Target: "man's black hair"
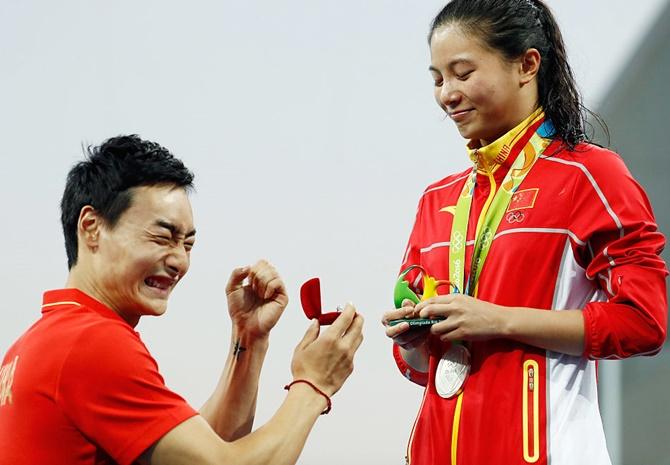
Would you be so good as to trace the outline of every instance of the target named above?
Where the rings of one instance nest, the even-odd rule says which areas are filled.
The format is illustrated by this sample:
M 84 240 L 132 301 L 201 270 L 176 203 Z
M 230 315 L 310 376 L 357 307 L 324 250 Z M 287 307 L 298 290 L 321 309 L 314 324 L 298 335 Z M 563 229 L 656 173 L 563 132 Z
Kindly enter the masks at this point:
M 68 174 L 65 188 L 61 203 L 61 217 L 69 270 L 76 264 L 78 248 L 77 229 L 81 209 L 89 204 L 100 214 L 108 227 L 113 228 L 121 216 L 131 205 L 133 196 L 132 188 L 141 186 L 162 185 L 172 185 L 189 190 L 193 187 L 193 174 L 165 148 L 154 142 L 143 140 L 138 135 L 127 135 L 108 139 L 99 146 L 86 148 L 86 160 L 77 163 Z

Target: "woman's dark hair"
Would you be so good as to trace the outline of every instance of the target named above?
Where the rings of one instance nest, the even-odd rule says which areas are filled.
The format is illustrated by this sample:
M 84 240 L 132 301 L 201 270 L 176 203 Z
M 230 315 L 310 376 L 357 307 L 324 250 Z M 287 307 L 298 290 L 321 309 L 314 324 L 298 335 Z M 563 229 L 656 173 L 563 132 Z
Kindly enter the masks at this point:
M 172 185 L 189 190 L 193 187 L 193 175 L 180 160 L 174 157 L 168 150 L 156 143 L 140 139 L 136 134 L 111 138 L 99 146 L 86 148 L 87 159 L 76 164 L 68 174 L 65 188 L 61 203 L 61 217 L 69 270 L 77 263 L 77 232 L 79 215 L 83 206 L 90 205 L 98 212 L 109 227 L 113 228 L 122 214 L 132 205 L 132 188 L 140 186 L 163 185 Z
M 540 0 L 451 0 L 434 19 L 430 29 L 429 44 L 436 29 L 448 24 L 454 24 L 481 39 L 488 47 L 499 52 L 508 60 L 514 60 L 531 48 L 538 49 L 542 59 L 538 75 L 539 104 L 543 107 L 547 119 L 551 121 L 555 129 L 555 136 L 561 138 L 571 150 L 580 142 L 592 139 L 584 133 L 587 122 L 587 114 L 591 114 L 607 135 L 607 129 L 602 119 L 584 106 L 568 60 L 561 32 L 553 15 L 547 6 Z

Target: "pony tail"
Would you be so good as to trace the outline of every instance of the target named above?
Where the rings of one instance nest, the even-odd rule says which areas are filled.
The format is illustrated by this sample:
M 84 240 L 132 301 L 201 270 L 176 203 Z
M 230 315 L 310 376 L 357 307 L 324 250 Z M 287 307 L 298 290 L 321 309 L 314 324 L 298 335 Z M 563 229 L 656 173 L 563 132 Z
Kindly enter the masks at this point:
M 450 0 L 434 19 L 430 27 L 429 43 L 436 29 L 446 24 L 455 23 L 480 38 L 492 49 L 497 51 L 508 60 L 515 60 L 532 47 L 539 51 L 542 59 L 537 77 L 538 85 L 538 102 L 543 108 L 547 119 L 551 121 L 555 130 L 554 136 L 560 139 L 571 149 L 581 142 L 593 139 L 585 133 L 586 125 L 593 129 L 586 117 L 592 115 L 592 120 L 600 125 L 608 136 L 606 125 L 599 116 L 591 112 L 584 106 L 569 63 L 562 35 L 553 14 L 543 0 Z
M 574 149 L 577 144 L 584 141 L 591 141 L 593 134 L 593 126 L 587 122 L 587 116 L 591 115 L 609 138 L 607 126 L 600 116 L 591 111 L 583 105 L 582 97 L 577 86 L 572 69 L 569 64 L 567 54 L 562 35 L 553 14 L 543 2 L 530 0 L 537 9 L 539 21 L 544 32 L 549 47 L 544 57 L 545 63 L 540 72 L 539 81 L 539 95 L 540 103 L 543 107 L 547 118 L 553 123 L 556 131 L 556 136 L 562 139 L 570 149 Z M 585 129 L 587 125 L 592 129 L 588 135 Z

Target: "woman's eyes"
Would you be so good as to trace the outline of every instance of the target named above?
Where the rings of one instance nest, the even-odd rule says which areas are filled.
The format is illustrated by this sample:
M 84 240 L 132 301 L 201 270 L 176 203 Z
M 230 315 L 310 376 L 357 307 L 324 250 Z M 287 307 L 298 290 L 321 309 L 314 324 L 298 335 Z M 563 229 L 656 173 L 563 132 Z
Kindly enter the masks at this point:
M 475 70 L 470 70 L 464 73 L 456 74 L 456 77 L 460 80 L 464 80 L 468 78 L 472 73 Z
M 468 71 L 460 73 L 454 73 L 454 77 L 459 80 L 467 80 L 471 75 L 474 71 L 475 70 L 468 70 Z M 433 75 L 434 85 L 437 87 L 443 86 L 442 85 L 444 81 L 442 77 L 441 76 L 437 76 Z

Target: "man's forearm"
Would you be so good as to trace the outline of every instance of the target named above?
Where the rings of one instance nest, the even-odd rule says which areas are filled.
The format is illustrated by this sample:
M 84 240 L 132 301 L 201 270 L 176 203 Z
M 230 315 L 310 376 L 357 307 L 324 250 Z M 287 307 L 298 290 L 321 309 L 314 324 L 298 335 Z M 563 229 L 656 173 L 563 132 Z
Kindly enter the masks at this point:
M 255 415 L 259 378 L 264 359 L 268 349 L 269 343 L 268 338 L 252 340 L 249 338 L 234 332 L 225 367 L 214 392 L 200 410 L 201 414 L 221 438 L 227 441 L 233 441 L 248 434 L 252 428 Z
M 269 422 L 256 431 L 234 443 L 234 447 L 245 453 L 245 459 L 239 463 L 285 465 L 295 464 L 303 448 L 310 431 L 321 413 L 326 407 L 326 400 L 309 386 L 303 383 L 292 386 L 283 404 Z
M 216 465 L 294 465 L 316 420 L 327 405 L 325 398 L 307 385 L 301 383 L 293 386 L 276 414 L 261 428 L 233 442 L 222 441 L 208 425 L 202 417 L 196 416 L 182 423 L 169 432 L 139 458 L 138 463 L 154 465 L 191 465 L 196 463 Z

